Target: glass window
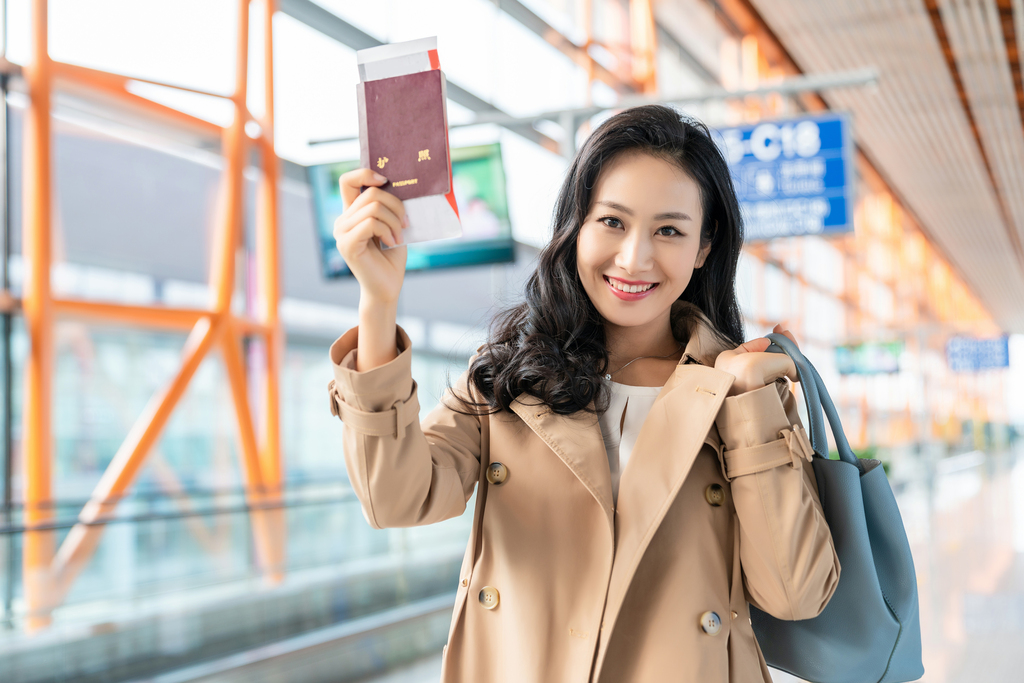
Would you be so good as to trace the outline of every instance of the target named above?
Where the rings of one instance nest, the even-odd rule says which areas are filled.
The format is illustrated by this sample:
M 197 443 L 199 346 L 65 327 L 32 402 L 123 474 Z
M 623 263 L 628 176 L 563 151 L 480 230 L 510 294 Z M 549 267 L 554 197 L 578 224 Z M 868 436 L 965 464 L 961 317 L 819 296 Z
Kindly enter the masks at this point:
M 233 90 L 237 28 L 236 3 L 231 0 L 177 0 L 173 3 L 138 2 L 134 0 L 93 0 L 84 3 L 73 0 L 49 0 L 49 52 L 53 59 L 109 71 L 227 94 Z M 18 15 L 29 4 L 26 0 L 8 0 L 9 7 Z

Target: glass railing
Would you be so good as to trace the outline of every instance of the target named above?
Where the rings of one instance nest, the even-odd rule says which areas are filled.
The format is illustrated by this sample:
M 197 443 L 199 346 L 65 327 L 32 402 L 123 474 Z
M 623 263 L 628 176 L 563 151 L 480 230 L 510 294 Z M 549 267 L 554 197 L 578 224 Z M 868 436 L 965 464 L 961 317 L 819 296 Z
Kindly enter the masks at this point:
M 138 492 L 120 501 L 114 514 L 105 518 L 99 543 L 60 604 L 52 612 L 52 626 L 81 625 L 127 617 L 170 602 L 178 604 L 214 601 L 292 582 L 335 581 L 364 572 L 409 572 L 416 564 L 454 566 L 446 591 L 456 588 L 458 567 L 468 535 L 471 512 L 443 523 L 422 528 L 375 530 L 368 525 L 347 480 L 311 482 L 287 487 L 278 501 L 248 502 L 242 489 L 192 490 L 175 494 Z M 1 640 L 27 631 L 23 549 L 26 533 L 47 534 L 59 548 L 75 525 L 84 501 L 63 501 L 53 506 L 50 521 L 27 528 L 21 505 L 12 507 L 7 522 L 0 524 L 0 598 L 3 602 Z M 270 535 L 284 572 L 268 572 L 257 539 L 261 517 L 273 524 L 277 518 L 284 523 L 284 532 Z M 372 607 L 372 596 L 349 595 L 348 600 Z M 402 602 L 397 598 L 380 602 L 384 607 Z

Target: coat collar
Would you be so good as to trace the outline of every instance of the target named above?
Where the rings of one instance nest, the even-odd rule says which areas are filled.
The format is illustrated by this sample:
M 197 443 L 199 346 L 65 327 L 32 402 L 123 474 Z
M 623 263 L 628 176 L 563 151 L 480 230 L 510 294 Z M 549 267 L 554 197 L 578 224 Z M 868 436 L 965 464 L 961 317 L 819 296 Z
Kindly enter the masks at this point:
M 714 360 L 727 346 L 720 342 L 711 323 L 692 303 L 677 301 L 672 308 L 673 332 L 677 339 L 687 339 L 684 352 L 676 368 L 656 398 L 634 449 L 635 460 L 620 481 L 618 509 L 642 508 L 649 523 L 659 523 L 704 441 L 710 439 L 717 445 L 717 435 L 709 435 L 714 418 L 734 379 L 732 375 L 713 369 Z M 590 492 L 606 515 L 610 533 L 616 534 L 609 465 L 597 414 L 583 411 L 568 416 L 556 414 L 534 397 L 524 393 L 515 399 L 511 408 L 556 454 Z M 665 443 L 673 444 L 672 457 L 665 457 Z M 630 513 L 630 518 L 643 526 L 644 521 Z M 636 544 L 646 546 L 646 541 L 637 538 Z M 624 535 L 619 542 L 620 553 L 623 549 Z M 664 510 L 657 512 L 664 503 Z

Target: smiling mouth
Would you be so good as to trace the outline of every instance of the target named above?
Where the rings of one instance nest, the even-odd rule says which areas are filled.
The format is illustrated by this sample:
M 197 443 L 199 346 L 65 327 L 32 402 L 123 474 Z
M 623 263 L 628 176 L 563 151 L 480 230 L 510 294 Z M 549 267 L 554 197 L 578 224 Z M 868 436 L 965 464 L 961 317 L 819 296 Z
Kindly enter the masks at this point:
M 613 288 L 620 292 L 631 294 L 644 293 L 658 286 L 658 283 L 635 284 L 631 285 L 607 276 L 603 276 L 606 282 Z

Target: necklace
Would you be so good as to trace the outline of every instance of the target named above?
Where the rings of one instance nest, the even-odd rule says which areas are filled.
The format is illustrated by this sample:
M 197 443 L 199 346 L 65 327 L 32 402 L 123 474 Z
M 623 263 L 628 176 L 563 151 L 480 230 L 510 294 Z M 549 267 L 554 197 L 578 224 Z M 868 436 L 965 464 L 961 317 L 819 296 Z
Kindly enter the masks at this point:
M 604 375 L 604 380 L 611 380 L 611 376 L 619 372 L 626 367 L 637 360 L 648 358 L 666 358 L 673 355 L 681 349 L 683 344 L 679 343 L 674 351 L 662 356 L 645 356 L 634 358 L 615 371 Z

